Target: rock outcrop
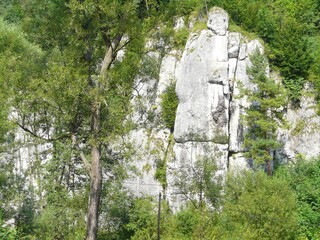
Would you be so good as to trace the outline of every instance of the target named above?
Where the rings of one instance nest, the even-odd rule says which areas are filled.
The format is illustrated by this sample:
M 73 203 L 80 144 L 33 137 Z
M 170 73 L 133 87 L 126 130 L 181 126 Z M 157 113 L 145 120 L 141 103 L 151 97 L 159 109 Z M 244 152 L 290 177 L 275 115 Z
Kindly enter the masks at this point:
M 282 142 L 283 146 L 277 153 L 277 157 L 283 161 L 286 162 L 295 160 L 295 158 L 298 154 L 307 159 L 319 156 L 320 154 L 320 117 L 317 112 L 316 103 L 315 99 L 309 94 L 312 92 L 312 88 L 310 86 L 306 86 L 298 108 L 291 107 L 287 110 L 286 114 L 286 118 L 290 127 L 287 129 L 278 129 L 278 141 Z
M 253 90 L 256 86 L 251 83 L 246 71 L 247 67 L 251 64 L 249 57 L 257 49 L 263 53 L 263 45 L 257 40 L 250 40 L 240 33 L 228 31 L 229 23 L 228 14 L 220 8 L 212 8 L 208 14 L 207 29 L 191 32 L 183 52 L 171 50 L 166 46 L 162 46 L 166 52 L 164 56 L 156 51 L 150 51 L 145 58 L 158 65 L 159 76 L 138 76 L 135 82 L 133 97 L 131 103 L 134 107 L 132 114 L 128 118 L 137 126 L 123 140 L 131 145 L 134 151 L 131 163 L 127 166 L 130 177 L 124 182 L 125 186 L 138 196 L 147 195 L 156 195 L 162 191 L 172 206 L 176 210 L 186 199 L 177 186 L 177 181 L 182 181 L 180 173 L 194 168 L 197 161 L 206 158 L 217 166 L 217 176 L 226 176 L 227 171 L 234 171 L 250 168 L 251 162 L 243 156 L 243 134 L 246 130 L 241 121 L 241 116 L 245 113 L 245 109 L 250 105 L 245 96 L 240 96 L 240 86 Z M 295 109 L 290 107 L 284 109 L 287 120 L 290 126 L 288 130 L 278 129 L 278 140 L 283 143 L 283 147 L 274 155 L 282 162 L 293 160 L 297 154 L 303 154 L 307 159 L 320 155 L 320 118 L 316 112 L 314 99 L 308 97 L 303 97 L 300 108 Z M 161 120 L 161 96 L 169 85 L 176 82 L 176 91 L 179 101 L 172 140 L 172 133 L 166 128 Z M 16 164 L 17 168 L 24 172 L 33 165 L 31 155 L 35 155 L 39 146 L 32 144 L 29 148 L 23 146 L 14 153 L 18 160 Z M 39 151 L 47 153 L 41 155 L 50 160 L 49 145 L 43 145 Z M 25 138 L 23 133 L 17 132 L 16 141 L 28 143 L 30 139 Z M 177 31 L 185 27 L 185 21 L 179 17 L 175 29 Z M 166 170 L 166 176 L 162 176 L 162 183 L 155 176 L 160 166 L 163 174 Z M 2 159 L 14 156 L 7 153 Z M 118 146 L 115 143 L 115 152 Z M 265 74 L 269 74 L 268 68 Z
M 257 47 L 262 53 L 263 47 L 258 40 L 249 41 L 239 33 L 228 32 L 228 15 L 223 9 L 215 8 L 209 12 L 207 25 L 209 29 L 191 34 L 185 48 L 178 68 L 176 72 L 176 90 L 179 100 L 176 118 L 174 136 L 176 143 L 174 148 L 175 159 L 167 164 L 168 186 L 167 193 L 169 200 L 174 203 L 180 191 L 175 186 L 179 173 L 183 168 L 193 168 L 198 160 L 205 156 L 215 163 L 218 170 L 216 174 L 225 176 L 228 169 L 248 168 L 249 163 L 242 155 L 243 128 L 241 124 L 240 117 L 248 103 L 245 98 L 239 98 L 239 81 L 244 87 L 253 88 L 246 73 L 246 68 L 250 63 L 249 56 Z

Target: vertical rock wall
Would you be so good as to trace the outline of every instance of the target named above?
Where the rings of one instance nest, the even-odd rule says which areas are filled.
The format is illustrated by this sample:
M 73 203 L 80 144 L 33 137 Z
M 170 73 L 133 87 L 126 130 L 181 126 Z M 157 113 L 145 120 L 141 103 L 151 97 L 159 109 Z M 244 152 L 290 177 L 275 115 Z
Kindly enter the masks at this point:
M 196 162 L 204 157 L 211 159 L 215 164 L 218 170 L 217 175 L 225 176 L 228 169 L 241 169 L 250 167 L 248 161 L 242 157 L 243 129 L 240 118 L 248 104 L 245 98 L 240 98 L 239 81 L 244 87 L 253 88 L 246 73 L 246 68 L 250 63 L 249 56 L 257 47 L 262 53 L 263 47 L 257 40 L 249 41 L 239 33 L 228 32 L 228 15 L 223 9 L 215 8 L 209 12 L 207 29 L 191 34 L 185 48 L 178 68 L 176 72 L 176 90 L 179 100 L 176 118 L 174 136 L 176 143 L 174 147 L 175 159 L 167 163 L 167 177 L 168 185 L 167 194 L 173 208 L 177 208 L 180 204 L 184 201 L 184 196 L 176 186 L 177 181 L 182 181 L 180 172 L 195 168 Z
M 169 85 L 173 83 L 175 79 L 175 72 L 177 61 L 177 51 L 172 51 L 165 56 L 161 60 L 158 79 L 151 79 L 146 76 L 146 80 L 142 77 L 137 78 L 135 82 L 135 92 L 131 103 L 134 108 L 131 118 L 137 126 L 136 130 L 131 131 L 126 140 L 132 144 L 134 151 L 130 165 L 127 169 L 133 169 L 133 171 L 129 171 L 129 178 L 124 181 L 124 186 L 137 196 L 156 195 L 160 192 L 163 192 L 164 184 L 159 182 L 156 178 L 156 173 L 160 162 L 165 162 L 165 158 L 172 157 L 169 150 L 170 146 L 170 130 L 165 128 L 161 120 L 161 96 L 165 91 Z M 153 53 L 149 56 L 156 62 L 160 59 L 160 54 Z
M 320 156 L 320 117 L 317 112 L 316 102 L 314 98 L 310 94 L 313 90 L 311 86 L 306 85 L 300 103 L 299 107 L 291 108 L 293 107 L 288 108 L 285 115 L 289 125 L 289 129 L 278 129 L 278 141 L 283 142 L 283 147 L 277 151 L 277 157 L 283 161 L 283 162 L 294 161 L 296 156 L 299 155 L 308 159 Z

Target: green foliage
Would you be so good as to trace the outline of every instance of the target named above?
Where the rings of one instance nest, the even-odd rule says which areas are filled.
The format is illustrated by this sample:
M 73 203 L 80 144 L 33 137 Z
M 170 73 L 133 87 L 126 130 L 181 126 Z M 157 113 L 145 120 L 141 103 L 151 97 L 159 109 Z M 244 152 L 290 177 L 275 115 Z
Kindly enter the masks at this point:
M 12 126 L 8 121 L 8 115 L 10 107 L 15 107 L 19 104 L 22 105 L 30 99 L 16 98 L 17 101 L 13 101 L 12 97 L 19 93 L 22 95 L 26 93 L 26 90 L 32 83 L 37 76 L 42 66 L 42 59 L 43 53 L 38 47 L 28 42 L 24 35 L 22 34 L 20 29 L 11 24 L 9 24 L 0 18 L 0 33 L 1 37 L 0 44 L 0 50 L 1 54 L 0 59 L 0 101 L 1 105 L 0 112 L 0 138 L 2 141 L 5 135 Z M 27 61 L 24 59 L 30 59 Z
M 286 182 L 286 181 L 275 178 L 271 178 L 262 172 L 247 172 L 240 176 L 230 176 L 226 183 L 225 202 L 220 218 L 220 223 L 217 227 L 213 229 L 213 234 L 219 239 L 295 239 L 297 235 L 297 213 L 295 195 Z
M 314 50 L 310 53 L 312 53 L 313 63 L 311 69 L 311 74 L 310 78 L 312 82 L 315 89 L 316 97 L 318 108 L 318 114 L 320 111 L 320 36 L 318 35 L 317 34 L 310 42 L 311 46 L 310 48 Z
M 236 176 L 228 176 L 224 190 L 224 195 L 220 197 L 223 203 L 221 208 L 208 209 L 204 204 L 201 209 L 190 204 L 173 215 L 167 208 L 165 204 L 162 204 L 161 221 L 161 238 L 170 240 L 201 239 L 292 239 L 297 239 L 298 235 L 298 227 L 297 208 L 295 194 L 284 179 L 273 177 L 268 177 L 265 173 L 257 171 L 258 172 L 245 172 Z M 134 234 L 131 239 L 156 239 L 157 225 L 157 210 L 156 203 L 148 199 L 138 199 L 129 213 L 130 217 L 130 222 L 127 226 Z
M 23 0 L 25 1 L 17 0 L 13 0 L 16 2 L 16 6 L 19 6 L 22 13 L 21 18 L 18 25 L 21 25 L 23 31 L 28 34 L 28 39 L 33 42 L 42 47 L 42 49 L 50 51 L 53 48 L 58 46 L 61 49 L 65 48 L 69 43 L 68 39 L 70 37 L 67 31 L 67 27 L 70 23 L 68 6 L 64 0 Z
M 174 240 L 206 239 L 204 231 L 207 231 L 210 225 L 208 221 L 211 217 L 212 212 L 211 212 L 204 207 L 201 210 L 189 205 L 175 214 L 172 213 L 163 199 L 161 205 L 160 228 L 160 235 L 161 239 Z M 133 230 L 131 239 L 148 240 L 157 239 L 157 204 L 150 199 L 137 199 L 129 213 L 130 217 L 130 223 L 126 226 L 131 230 Z
M 5 223 L 3 219 L 3 214 L 1 210 L 0 212 L 0 239 L 13 240 L 17 239 L 18 235 L 15 227 L 9 226 L 5 226 Z M 0 179 L 0 183 L 1 185 L 1 181 Z
M 308 161 L 302 159 L 298 160 L 295 164 L 287 166 L 283 166 L 277 173 L 278 177 L 284 179 L 282 180 L 287 181 L 290 186 L 296 194 L 298 203 L 297 204 L 298 210 L 299 230 L 298 232 L 301 239 L 320 239 L 320 232 L 319 228 L 320 220 L 320 198 L 319 187 L 320 181 L 320 162 L 319 158 Z
M 83 217 L 85 214 L 87 202 L 86 194 L 81 193 L 77 194 L 69 194 L 63 186 L 56 185 L 51 187 L 53 187 L 52 191 L 47 193 L 46 198 L 47 203 L 43 207 L 36 215 L 32 223 L 34 228 L 32 232 L 28 232 L 30 236 L 33 236 L 37 239 L 83 239 L 84 234 L 86 229 L 85 220 Z
M 284 78 L 283 81 L 284 85 L 289 91 L 289 97 L 293 104 L 293 106 L 296 106 L 298 104 L 301 94 L 301 90 L 302 92 L 305 81 L 303 78 L 291 79 Z
M 245 134 L 244 146 L 247 150 L 246 157 L 251 158 L 257 164 L 269 163 L 272 159 L 272 151 L 280 147 L 280 145 L 276 139 L 276 130 L 283 124 L 282 117 L 281 107 L 285 106 L 286 102 L 286 93 L 282 87 L 266 76 L 267 60 L 258 50 L 250 57 L 252 63 L 251 67 L 246 70 L 251 79 L 251 83 L 255 85 L 255 90 L 243 89 L 242 91 L 247 95 L 251 105 L 246 111 L 246 115 L 244 117 L 245 124 L 248 128 Z
M 162 160 L 158 160 L 156 163 L 156 166 L 155 179 L 157 179 L 160 183 L 164 189 L 165 189 L 167 185 L 166 170 L 167 172 L 166 163 L 167 163 L 166 159 Z
M 5 20 L 9 22 L 13 22 L 18 23 L 21 19 L 23 17 L 23 13 L 20 1 L 18 0 L 2 0 L 0 4 L 0 14 Z
M 86 193 L 80 198 L 77 193 L 85 191 L 89 177 L 94 178 L 95 174 L 88 174 L 93 168 L 79 168 L 80 163 L 79 154 L 91 164 L 95 160 L 89 153 L 96 148 L 103 162 L 104 170 L 111 174 L 115 166 L 109 163 L 111 154 L 108 146 L 114 139 L 128 131 L 130 124 L 123 124 L 130 109 L 130 103 L 133 79 L 141 73 L 154 76 L 158 75 L 152 68 L 146 69 L 148 59 L 141 59 L 144 53 L 145 37 L 149 30 L 161 24 L 162 15 L 171 14 L 166 5 L 167 1 L 119 1 L 115 0 L 93 1 L 36 0 L 14 1 L 7 0 L 8 6 L 1 5 L 0 11 L 5 13 L 5 17 L 20 26 L 15 27 L 0 19 L 0 49 L 1 53 L 0 62 L 0 98 L 1 136 L 5 136 L 7 130 L 6 117 L 13 108 L 16 114 L 14 121 L 30 134 L 51 142 L 53 146 L 50 150 L 53 156 L 46 167 L 54 174 L 46 174 L 44 169 L 39 169 L 39 176 L 46 175 L 45 180 L 39 184 L 41 207 L 37 204 L 25 204 L 21 211 L 19 226 L 24 233 L 43 239 L 58 239 L 83 238 Z M 196 1 L 183 1 L 181 6 L 184 12 L 192 11 Z M 186 40 L 185 34 L 177 33 L 177 45 Z M 125 55 L 120 62 L 117 58 L 117 52 L 125 48 Z M 10 10 L 16 7 L 20 9 L 19 15 Z M 98 123 L 94 129 L 93 115 Z M 70 202 L 79 203 L 73 207 Z M 124 230 L 119 228 L 109 232 Z M 108 213 L 114 210 L 109 206 Z M 121 157 L 125 156 L 121 148 Z M 178 6 L 175 1 L 171 6 Z M 56 225 L 48 224 L 55 221 Z M 31 202 L 36 198 L 29 198 Z
M 182 168 L 177 175 L 175 185 L 179 190 L 186 200 L 187 200 L 196 208 L 203 208 L 206 202 L 207 203 L 215 208 L 219 207 L 222 187 L 222 176 L 216 175 L 217 167 L 214 161 L 215 157 L 211 154 L 207 152 L 207 156 L 201 157 L 197 157 L 197 160 L 194 165 L 187 168 Z
M 308 77 L 308 73 L 311 65 L 312 57 L 311 59 L 309 44 L 306 38 L 303 37 L 303 31 L 306 31 L 299 23 L 292 19 L 288 18 L 285 23 L 285 27 L 278 31 L 275 37 L 275 41 L 272 43 L 274 56 L 273 62 L 278 66 L 281 74 L 284 78 L 283 82 L 285 87 L 289 90 L 291 100 L 294 102 L 298 101 L 306 78 Z
M 192 211 L 192 208 L 187 208 L 177 213 L 176 217 L 177 225 L 177 229 L 186 239 L 190 239 L 191 238 L 196 226 L 197 226 L 199 216 L 196 211 Z
M 187 27 L 183 27 L 179 29 L 174 30 L 174 22 L 170 22 L 165 26 L 161 26 L 159 32 L 158 30 L 156 34 L 161 41 L 165 41 L 164 42 L 168 48 L 169 45 L 171 49 L 183 50 L 189 37 L 190 31 Z
M 269 44 L 271 62 L 280 70 L 291 99 L 297 101 L 304 83 L 311 76 L 319 96 L 320 88 L 319 19 L 320 5 L 318 0 L 227 0 L 163 0 L 133 1 L 104 0 L 100 1 L 56 0 L 3 0 L 0 4 L 0 110 L 0 139 L 12 145 L 12 136 L 9 131 L 14 127 L 8 120 L 8 114 L 15 108 L 14 122 L 18 122 L 43 138 L 51 137 L 53 147 L 48 151 L 53 157 L 44 167 L 41 162 L 42 156 L 38 156 L 25 178 L 13 174 L 12 159 L 5 157 L 5 163 L 1 162 L 0 181 L 0 196 L 2 212 L 0 224 L 0 239 L 83 239 L 85 232 L 85 214 L 88 197 L 88 173 L 80 165 L 79 152 L 72 144 L 70 135 L 76 133 L 84 154 L 90 159 L 90 150 L 97 145 L 101 147 L 103 171 L 111 178 L 105 182 L 101 205 L 101 226 L 99 239 L 156 239 L 156 216 L 157 204 L 147 199 L 134 200 L 123 191 L 120 182 L 126 175 L 125 169 L 114 163 L 129 156 L 124 153 L 111 154 L 108 147 L 109 143 L 130 129 L 130 125 L 122 125 L 130 109 L 129 103 L 134 79 L 137 75 L 157 77 L 160 64 L 153 59 L 143 58 L 145 39 L 150 29 L 155 29 L 163 23 L 168 26 L 161 33 L 161 38 L 180 48 L 184 46 L 189 33 L 186 27 L 174 32 L 172 28 L 174 16 L 205 18 L 205 11 L 214 5 L 225 7 L 239 26 L 246 31 L 254 31 Z M 228 180 L 223 203 L 221 179 L 216 177 L 216 168 L 212 158 L 199 159 L 193 168 L 182 172 L 179 187 L 195 206 L 189 206 L 176 214 L 172 214 L 164 202 L 161 220 L 161 236 L 166 239 L 294 239 L 299 232 L 301 238 L 320 239 L 319 226 L 319 165 L 317 161 L 309 163 L 298 162 L 296 166 L 282 170 L 282 179 L 268 178 L 260 173 L 248 173 L 237 179 Z M 247 71 L 257 87 L 256 91 L 247 92 L 252 105 L 245 118 L 249 129 L 245 141 L 249 156 L 258 164 L 271 160 L 271 151 L 280 146 L 275 140 L 275 132 L 282 117 L 279 110 L 284 103 L 286 95 L 281 87 L 265 76 L 266 61 L 258 57 L 252 57 L 253 67 Z M 162 97 L 162 116 L 165 126 L 173 131 L 178 100 L 172 83 Z M 99 68 L 108 48 L 121 35 L 123 41 L 129 40 L 125 46 L 125 57 L 118 62 L 114 53 L 112 65 L 108 66 L 106 77 L 100 75 Z M 91 134 L 92 105 L 96 100 L 100 105 L 101 128 L 98 133 Z M 166 159 L 157 163 L 156 178 L 166 185 Z M 285 180 L 297 194 L 300 229 L 297 231 L 295 199 Z M 37 176 L 39 189 L 25 186 L 25 179 Z M 14 215 L 18 225 L 13 229 L 2 224 Z M 218 142 L 225 142 L 227 136 L 219 136 Z M 206 26 L 201 23 L 194 29 L 201 29 Z M 206 209 L 206 203 L 216 208 Z M 13 145 L 7 152 L 15 152 Z M 12 204 L 18 206 L 17 210 L 12 209 Z
M 274 39 L 276 31 L 277 25 L 277 23 L 274 15 L 273 14 L 272 10 L 267 7 L 268 6 L 264 6 L 260 8 L 257 13 L 257 22 L 256 29 L 259 34 L 267 43 L 271 43 Z
M 116 166 L 121 164 L 116 162 L 113 166 L 109 166 L 113 170 L 109 170 L 117 177 L 108 180 L 104 182 L 100 206 L 100 230 L 98 234 L 98 239 L 105 240 L 116 240 L 129 239 L 133 235 L 133 231 L 126 226 L 130 221 L 129 213 L 132 209 L 135 203 L 135 199 L 133 197 L 122 185 L 123 177 L 125 170 L 118 166 Z
M 265 1 L 259 0 L 229 0 L 221 3 L 220 6 L 227 10 L 234 22 L 245 30 L 251 32 L 255 32 L 267 43 L 270 50 L 269 55 L 272 66 L 278 68 L 285 80 L 284 85 L 289 91 L 290 98 L 295 103 L 299 102 L 300 92 L 304 83 L 314 71 L 312 67 L 314 59 L 311 56 L 315 48 L 309 43 L 310 39 L 318 34 L 319 22 L 320 15 L 319 8 L 319 4 L 317 0 L 299 0 L 295 1 L 291 0 L 279 0 L 273 1 L 269 0 Z
M 156 238 L 157 230 L 157 222 L 156 207 L 157 205 L 148 199 L 137 199 L 134 204 L 132 208 L 129 212 L 130 221 L 126 226 L 129 231 L 133 231 L 135 233 L 134 234 L 131 239 L 134 240 L 149 240 L 154 239 Z
M 193 32 L 201 31 L 207 29 L 207 24 L 204 22 L 197 21 L 194 25 L 192 29 L 192 33 Z
M 209 215 L 207 211 L 204 206 L 202 209 L 198 209 L 191 205 L 188 205 L 175 214 L 171 214 L 169 220 L 167 217 L 168 224 L 165 225 L 165 230 L 162 235 L 164 239 L 190 240 L 195 239 L 205 239 L 203 231 L 207 222 L 203 222 L 203 216 L 207 216 Z
M 255 27 L 257 22 L 256 21 L 259 10 L 265 3 L 266 2 L 253 0 L 248 1 L 242 0 L 228 0 L 230 1 L 225 1 L 222 3 L 222 7 L 226 9 L 232 17 L 233 20 L 239 25 L 243 26 L 247 30 L 256 28 Z
M 178 16 L 188 16 L 191 12 L 196 11 L 203 11 L 205 8 L 205 2 L 201 0 L 180 0 L 176 1 L 170 1 L 171 6 L 169 6 L 169 9 L 173 9 L 175 11 L 175 15 Z
M 176 48 L 180 49 L 184 49 L 185 46 L 189 36 L 189 29 L 185 27 L 174 32 L 173 37 L 173 43 Z
M 161 184 L 164 190 L 166 189 L 167 185 L 167 161 L 171 154 L 173 150 L 172 149 L 174 145 L 175 141 L 174 140 L 173 134 L 170 134 L 167 145 L 163 153 L 163 159 L 158 159 L 156 162 L 156 166 L 155 179 L 157 179 Z
M 173 133 L 175 120 L 176 114 L 176 112 L 178 104 L 178 98 L 175 91 L 175 82 L 172 82 L 167 88 L 163 94 L 161 98 L 162 99 L 161 103 L 162 111 L 162 118 L 166 127 L 170 129 L 171 133 L 172 131 Z

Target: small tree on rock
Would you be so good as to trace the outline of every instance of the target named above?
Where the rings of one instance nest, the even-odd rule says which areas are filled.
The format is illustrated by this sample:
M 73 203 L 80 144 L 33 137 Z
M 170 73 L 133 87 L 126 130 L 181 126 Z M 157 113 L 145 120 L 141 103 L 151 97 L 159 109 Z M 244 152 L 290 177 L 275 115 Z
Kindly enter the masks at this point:
M 267 60 L 257 49 L 250 57 L 253 66 L 247 68 L 247 73 L 252 81 L 250 82 L 257 86 L 252 90 L 246 89 L 242 92 L 249 97 L 247 98 L 251 104 L 249 108 L 246 109 L 246 113 L 244 116 L 244 122 L 247 127 L 247 130 L 244 137 L 244 146 L 247 151 L 245 155 L 253 160 L 255 164 L 265 164 L 267 165 L 269 176 L 271 173 L 271 162 L 273 159 L 273 151 L 280 147 L 282 145 L 277 141 L 277 137 L 276 133 L 278 128 L 284 125 L 283 114 L 282 108 L 286 105 L 287 95 L 284 88 L 266 75 L 266 71 L 268 64 Z

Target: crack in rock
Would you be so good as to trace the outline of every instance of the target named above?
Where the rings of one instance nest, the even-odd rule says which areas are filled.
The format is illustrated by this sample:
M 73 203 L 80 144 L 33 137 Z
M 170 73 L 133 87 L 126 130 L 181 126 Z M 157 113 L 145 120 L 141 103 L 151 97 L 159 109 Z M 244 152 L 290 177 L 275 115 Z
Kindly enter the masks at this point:
M 219 97 L 218 101 L 218 105 L 215 110 L 215 111 L 212 112 L 212 117 L 214 121 L 217 125 L 221 127 L 225 126 L 225 125 L 228 121 L 226 114 L 226 111 L 227 107 L 225 105 L 224 99 L 223 97 Z

